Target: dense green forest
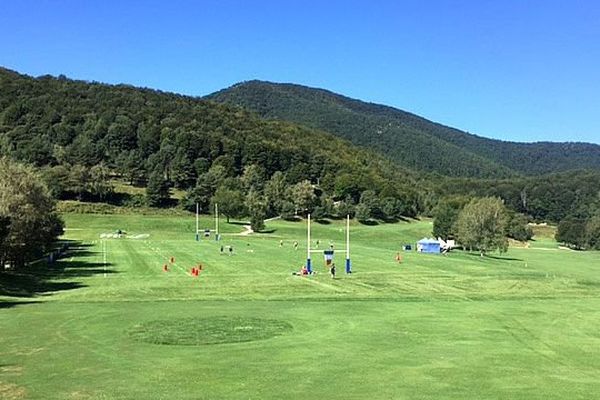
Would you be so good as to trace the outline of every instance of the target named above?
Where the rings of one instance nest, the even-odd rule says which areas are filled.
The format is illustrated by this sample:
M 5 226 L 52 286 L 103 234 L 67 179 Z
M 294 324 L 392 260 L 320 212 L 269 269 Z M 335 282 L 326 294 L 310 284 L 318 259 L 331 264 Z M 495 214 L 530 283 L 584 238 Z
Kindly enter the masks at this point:
M 113 86 L 45 76 L 33 78 L 0 69 L 0 154 L 40 167 L 56 197 L 111 201 L 113 196 L 108 179 L 116 175 L 136 185 L 147 186 L 149 205 L 166 205 L 169 188 L 174 187 L 189 191 L 183 203 L 190 209 L 196 201 L 206 211 L 214 195 L 225 190 L 240 194 L 267 215 L 286 211 L 303 212 L 316 207 L 327 209 L 357 203 L 365 191 L 381 196 L 394 205 L 394 215 L 416 215 L 424 210 L 421 201 L 424 190 L 417 184 L 418 174 L 398 167 L 370 151 L 360 149 L 333 135 L 283 121 L 266 121 L 238 107 L 218 104 L 200 99 L 122 85 Z M 310 194 L 302 197 L 307 184 L 311 187 Z
M 432 151 L 429 145 L 414 150 L 413 158 L 428 160 L 443 156 L 448 166 L 463 165 L 452 170 L 461 172 L 461 177 L 449 177 L 432 171 L 406 168 L 370 150 L 362 149 L 332 134 L 286 121 L 261 119 L 259 115 L 238 107 L 201 99 L 123 85 L 110 85 L 43 76 L 36 79 L 0 68 L 0 155 L 34 166 L 39 170 L 54 198 L 109 202 L 118 205 L 147 205 L 160 207 L 174 204 L 168 193 L 176 187 L 186 194 L 179 204 L 191 211 L 197 202 L 205 212 L 217 201 L 226 217 L 251 216 L 258 228 L 262 218 L 274 215 L 292 216 L 312 212 L 316 219 L 330 216 L 355 215 L 361 220 L 388 220 L 434 214 L 440 202 L 450 198 L 463 198 L 463 206 L 472 197 L 500 197 L 509 209 L 531 220 L 557 222 L 570 217 L 587 220 L 600 213 L 600 170 L 582 170 L 532 177 L 522 175 L 476 156 L 463 164 L 458 149 L 447 147 L 448 152 Z M 116 179 L 145 188 L 146 195 L 125 196 L 114 192 L 112 183 Z M 474 174 L 491 175 L 497 179 L 465 178 Z M 379 107 L 356 102 L 355 107 Z M 343 118 L 336 122 L 342 126 L 349 121 Z M 390 110 L 382 108 L 384 118 Z
M 288 120 L 336 134 L 357 144 L 375 149 L 386 155 L 401 165 L 415 169 L 433 171 L 448 176 L 459 177 L 502 178 L 517 175 L 538 175 L 578 169 L 600 169 L 600 145 L 584 143 L 519 143 L 488 139 L 435 123 L 413 114 L 390 107 L 355 100 L 321 89 L 315 89 L 293 84 L 280 84 L 257 81 L 248 81 L 215 93 L 206 97 L 217 101 L 238 105 L 254 111 L 266 118 Z
M 525 177 L 500 180 L 481 180 L 465 178 L 440 179 L 436 187 L 436 192 L 443 197 L 454 197 L 458 196 L 477 197 L 493 196 L 501 198 L 510 209 L 526 215 L 537 221 L 544 221 L 557 222 L 569 216 L 584 218 L 600 213 L 600 171 L 572 171 L 558 174 L 547 175 L 539 177 Z

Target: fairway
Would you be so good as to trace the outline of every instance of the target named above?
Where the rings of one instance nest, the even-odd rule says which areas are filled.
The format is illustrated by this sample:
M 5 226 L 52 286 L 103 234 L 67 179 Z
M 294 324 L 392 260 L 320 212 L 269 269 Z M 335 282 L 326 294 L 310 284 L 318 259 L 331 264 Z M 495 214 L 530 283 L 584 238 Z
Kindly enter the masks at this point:
M 511 248 L 506 254 L 483 257 L 458 251 L 443 256 L 403 252 L 401 265 L 394 259 L 401 246 L 431 234 L 431 220 L 369 226 L 351 223 L 352 275 L 343 274 L 344 255 L 336 253 L 337 278 L 330 278 L 321 254 L 313 254 L 315 277 L 292 276 L 306 260 L 306 222 L 268 221 L 266 233 L 245 235 L 243 223 L 221 223 L 222 241 L 216 242 L 213 236 L 194 241 L 194 216 L 92 215 L 67 214 L 65 236 L 71 246 L 67 255 L 36 279 L 23 275 L 17 285 L 6 280 L 1 282 L 0 313 L 0 399 L 404 399 L 600 399 L 600 253 L 560 250 L 549 237 L 537 237 L 528 248 Z M 313 223 L 312 240 L 319 240 L 321 248 L 344 248 L 344 221 L 330 221 L 325 224 Z M 212 228 L 212 218 L 203 216 L 200 227 Z M 197 278 L 189 271 L 201 262 L 203 268 Z M 112 237 L 117 228 L 128 233 L 120 238 Z

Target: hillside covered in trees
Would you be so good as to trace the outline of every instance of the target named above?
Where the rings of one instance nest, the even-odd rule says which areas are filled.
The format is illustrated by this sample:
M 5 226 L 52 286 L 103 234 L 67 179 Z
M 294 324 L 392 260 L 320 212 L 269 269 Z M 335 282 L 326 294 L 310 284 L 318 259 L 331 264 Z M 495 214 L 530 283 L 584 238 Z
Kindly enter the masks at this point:
M 252 194 L 267 214 L 295 211 L 337 202 L 359 203 L 363 191 L 387 198 L 395 207 L 394 214 L 415 215 L 422 211 L 421 200 L 424 191 L 416 183 L 419 174 L 398 168 L 386 159 L 367 150 L 360 149 L 333 135 L 287 122 L 262 120 L 255 114 L 234 106 L 222 105 L 200 99 L 122 85 L 115 86 L 45 76 L 33 78 L 0 68 L 0 154 L 42 168 L 52 191 L 58 198 L 103 199 L 110 197 L 110 187 L 106 184 L 107 178 L 116 174 L 134 184 L 148 186 L 150 205 L 162 205 L 170 187 L 187 190 L 186 201 L 188 205 L 199 202 L 204 211 L 219 188 L 247 196 Z M 267 198 L 266 189 L 275 187 L 290 187 L 298 190 L 274 193 Z M 302 201 L 302 188 L 294 185 L 316 186 Z
M 569 217 L 573 217 L 585 219 L 594 215 L 600 215 L 600 171 L 585 171 L 580 170 L 535 177 L 523 177 L 499 180 L 489 180 L 466 178 L 455 178 L 440 180 L 436 185 L 436 193 L 440 198 L 500 197 L 509 209 L 528 216 L 531 220 L 540 221 L 557 222 Z
M 456 173 L 462 171 L 462 176 L 450 177 L 424 170 L 404 168 L 372 150 L 360 148 L 333 134 L 285 121 L 262 119 L 255 113 L 233 105 L 124 85 L 109 85 L 45 76 L 34 78 L 0 68 L 0 155 L 38 168 L 55 198 L 110 202 L 114 204 L 161 206 L 171 205 L 169 191 L 175 188 L 185 193 L 179 204 L 191 211 L 198 202 L 205 213 L 215 201 L 226 217 L 251 216 L 256 221 L 268 216 L 313 213 L 315 218 L 351 214 L 362 220 L 388 220 L 434 214 L 439 203 L 449 199 L 462 198 L 457 204 L 465 204 L 473 197 L 498 197 L 514 212 L 521 213 L 531 220 L 558 222 L 566 218 L 587 219 L 600 213 L 600 172 L 599 168 L 534 176 L 525 176 L 477 156 L 462 164 L 457 147 L 447 147 L 447 154 L 427 147 L 410 149 L 413 159 L 434 160 L 444 154 L 448 166 L 463 165 L 452 169 Z M 116 179 L 145 188 L 146 195 L 122 199 L 115 195 L 112 184 Z M 468 177 L 482 173 L 496 177 L 485 179 Z M 355 107 L 379 107 L 356 102 Z M 382 107 L 381 115 L 392 111 Z M 341 117 L 340 126 L 348 121 Z
M 474 135 L 430 121 L 413 114 L 387 106 L 363 102 L 324 90 L 292 84 L 284 84 L 256 81 L 248 81 L 209 95 L 208 99 L 241 106 L 254 111 L 266 118 L 291 121 L 336 134 L 356 144 L 378 150 L 401 165 L 416 169 L 434 171 L 445 176 L 489 178 L 502 178 L 518 175 L 538 175 L 580 169 L 600 169 L 600 145 L 584 143 L 517 143 L 490 139 Z

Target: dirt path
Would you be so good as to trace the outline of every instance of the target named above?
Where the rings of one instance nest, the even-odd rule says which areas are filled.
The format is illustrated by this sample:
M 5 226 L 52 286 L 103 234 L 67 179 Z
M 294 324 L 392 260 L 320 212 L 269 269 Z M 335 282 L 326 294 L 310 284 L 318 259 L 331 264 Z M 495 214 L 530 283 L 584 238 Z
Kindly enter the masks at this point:
M 250 225 L 243 225 L 243 226 L 245 230 L 237 234 L 237 235 L 242 236 L 247 236 L 253 233 L 255 233 L 254 232 Z M 269 218 L 270 219 L 265 219 L 265 222 L 267 222 L 279 219 L 282 217 L 278 216 L 277 217 Z
M 240 236 L 246 236 L 254 232 L 252 229 L 250 225 L 243 225 L 243 226 L 245 230 L 237 234 Z

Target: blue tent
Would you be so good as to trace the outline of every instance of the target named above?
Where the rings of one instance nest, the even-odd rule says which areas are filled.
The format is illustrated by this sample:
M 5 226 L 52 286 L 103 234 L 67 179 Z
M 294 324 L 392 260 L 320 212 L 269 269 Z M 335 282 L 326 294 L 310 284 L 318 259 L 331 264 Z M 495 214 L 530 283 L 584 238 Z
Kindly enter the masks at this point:
M 425 238 L 417 242 L 417 248 L 418 252 L 440 254 L 441 250 L 440 244 L 438 240 Z

